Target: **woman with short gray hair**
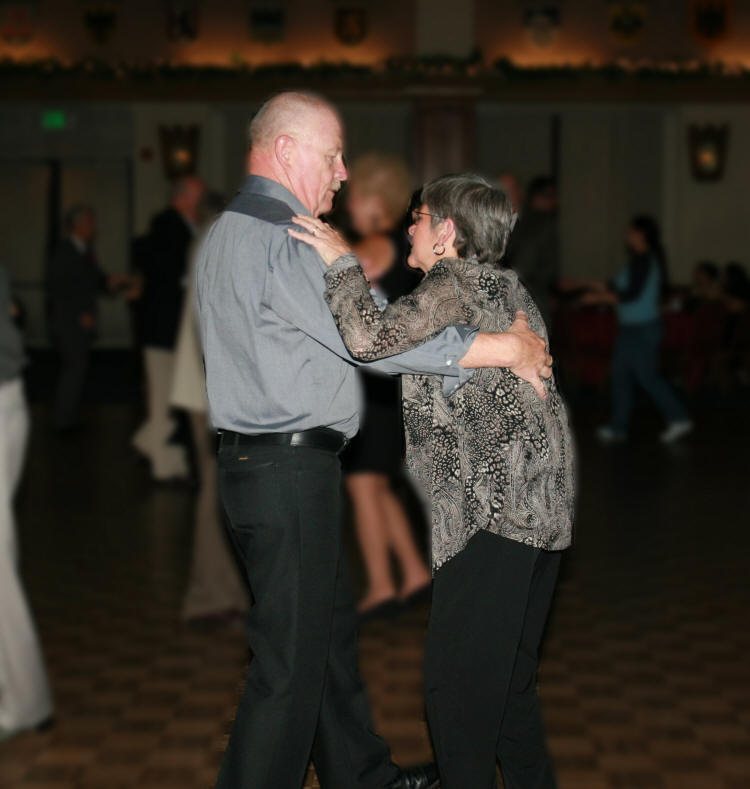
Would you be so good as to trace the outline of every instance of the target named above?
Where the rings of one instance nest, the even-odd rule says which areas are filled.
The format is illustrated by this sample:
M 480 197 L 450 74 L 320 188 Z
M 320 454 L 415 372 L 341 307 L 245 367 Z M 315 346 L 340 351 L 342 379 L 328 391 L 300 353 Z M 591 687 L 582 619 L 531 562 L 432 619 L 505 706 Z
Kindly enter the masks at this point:
M 536 690 L 537 656 L 558 573 L 561 551 L 570 545 L 574 502 L 574 455 L 566 410 L 553 379 L 534 387 L 506 368 L 479 370 L 461 386 L 447 392 L 438 376 L 403 376 L 403 403 L 409 465 L 431 499 L 433 602 L 424 661 L 427 711 L 443 789 L 485 789 L 496 786 L 495 764 L 499 761 L 506 787 L 548 789 L 557 785 L 547 751 Z M 508 332 L 518 311 L 526 312 L 531 329 L 546 338 L 546 330 L 538 309 L 513 272 L 500 266 L 510 231 L 512 210 L 506 194 L 477 175 L 441 177 L 423 187 L 421 207 L 412 214 L 410 265 L 426 272 L 419 288 L 381 311 L 372 299 L 362 269 L 341 238 L 320 220 L 299 216 L 296 221 L 311 233 L 306 239 L 328 262 L 326 299 L 346 344 L 355 359 L 372 360 L 413 348 L 452 324 L 477 326 L 481 331 Z

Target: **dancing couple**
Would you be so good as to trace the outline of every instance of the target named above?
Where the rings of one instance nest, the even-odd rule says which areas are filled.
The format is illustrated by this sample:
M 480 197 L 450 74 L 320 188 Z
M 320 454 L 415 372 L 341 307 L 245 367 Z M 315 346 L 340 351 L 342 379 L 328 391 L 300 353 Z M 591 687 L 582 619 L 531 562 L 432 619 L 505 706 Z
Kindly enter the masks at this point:
M 496 764 L 499 760 L 506 788 L 556 786 L 545 743 L 535 685 L 538 649 L 555 584 L 561 551 L 570 544 L 574 461 L 566 413 L 553 381 L 544 325 L 532 301 L 513 273 L 498 267 L 510 229 L 511 209 L 503 193 L 475 175 L 444 178 L 427 185 L 413 218 L 411 264 L 427 273 L 417 290 L 380 311 L 360 267 L 344 240 L 321 220 L 348 173 L 343 162 L 343 129 L 338 113 L 326 100 L 310 94 L 282 93 L 265 103 L 250 124 L 249 174 L 240 193 L 211 228 L 199 254 L 197 296 L 212 422 L 219 431 L 219 488 L 229 533 L 245 566 L 255 602 L 250 614 L 250 638 L 254 655 L 218 779 L 219 788 L 299 789 L 311 757 L 323 789 L 488 789 L 496 785 Z M 404 377 L 404 407 L 409 462 L 431 497 L 434 588 L 425 666 L 428 719 L 438 766 L 396 767 L 386 744 L 375 734 L 356 662 L 356 617 L 340 544 L 340 452 L 358 429 L 357 364 Z

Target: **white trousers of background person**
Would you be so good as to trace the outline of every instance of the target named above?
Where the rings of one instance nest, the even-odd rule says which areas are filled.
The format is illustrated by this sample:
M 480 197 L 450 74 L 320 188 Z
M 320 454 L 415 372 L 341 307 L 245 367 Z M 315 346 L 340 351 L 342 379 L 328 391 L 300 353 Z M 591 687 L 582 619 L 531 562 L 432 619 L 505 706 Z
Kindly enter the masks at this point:
M 28 435 L 29 421 L 21 379 L 0 384 L 0 735 L 34 727 L 52 715 L 52 700 L 39 643 L 19 575 L 15 520 L 13 512 L 13 497 L 20 478 Z
M 133 446 L 151 462 L 152 476 L 159 481 L 188 476 L 188 465 L 184 447 L 168 443 L 177 425 L 170 414 L 170 398 L 174 365 L 174 354 L 171 350 L 146 346 L 144 350 L 144 364 L 146 376 L 148 417 L 133 438 Z

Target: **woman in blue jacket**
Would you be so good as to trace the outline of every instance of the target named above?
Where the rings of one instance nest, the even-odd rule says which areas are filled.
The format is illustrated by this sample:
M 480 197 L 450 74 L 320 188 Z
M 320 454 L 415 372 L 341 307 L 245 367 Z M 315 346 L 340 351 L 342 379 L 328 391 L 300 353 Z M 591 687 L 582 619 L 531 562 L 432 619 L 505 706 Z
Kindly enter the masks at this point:
M 612 362 L 612 409 L 610 422 L 598 430 L 598 438 L 608 444 L 626 439 L 637 386 L 643 389 L 666 420 L 667 425 L 660 437 L 663 443 L 671 443 L 691 431 L 693 426 L 685 407 L 660 372 L 660 349 L 663 336 L 663 329 L 660 305 L 667 281 L 666 260 L 658 224 L 650 216 L 634 216 L 628 226 L 625 237 L 628 261 L 625 267 L 608 282 L 598 286 L 597 290 L 584 296 L 584 303 L 613 303 L 617 314 L 619 329 Z

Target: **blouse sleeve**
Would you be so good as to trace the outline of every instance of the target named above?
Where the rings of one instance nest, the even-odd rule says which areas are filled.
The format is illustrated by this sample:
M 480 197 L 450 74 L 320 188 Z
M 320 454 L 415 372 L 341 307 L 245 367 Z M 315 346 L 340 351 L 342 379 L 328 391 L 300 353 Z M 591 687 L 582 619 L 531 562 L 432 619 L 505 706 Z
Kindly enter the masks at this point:
M 448 327 L 460 325 L 471 325 L 471 311 L 462 305 L 455 278 L 446 264 L 438 263 L 411 294 L 400 298 L 381 311 L 370 295 L 368 283 L 355 256 L 348 254 L 338 259 L 326 272 L 326 300 L 345 344 L 353 357 L 361 361 L 372 361 L 401 353 L 419 346 Z

